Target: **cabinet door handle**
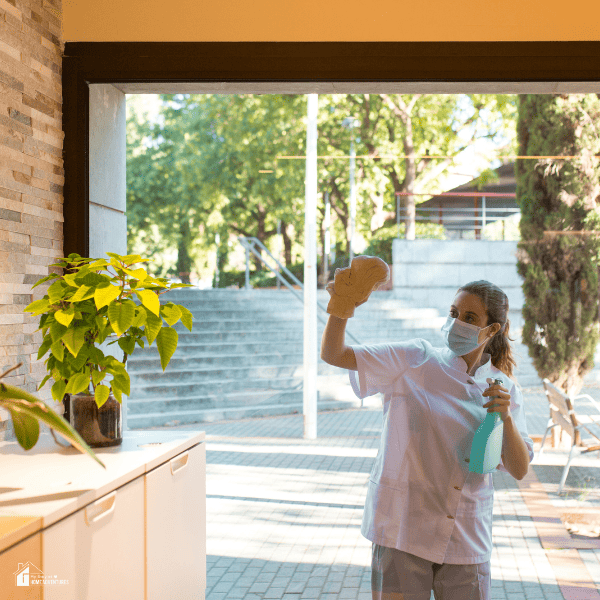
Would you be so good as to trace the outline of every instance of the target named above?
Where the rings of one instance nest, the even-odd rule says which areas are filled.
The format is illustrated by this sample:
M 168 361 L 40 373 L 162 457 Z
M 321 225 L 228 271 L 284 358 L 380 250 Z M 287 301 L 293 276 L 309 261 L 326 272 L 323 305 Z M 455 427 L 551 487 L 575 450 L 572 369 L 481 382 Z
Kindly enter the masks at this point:
M 189 455 L 189 451 L 185 451 L 185 452 L 178 456 L 174 458 L 170 461 L 170 466 L 172 475 L 181 470 L 188 464 Z
M 90 505 L 85 508 L 85 520 L 87 525 L 91 525 L 114 511 L 117 490 L 115 490 L 106 496 Z M 100 510 L 94 516 L 95 509 Z

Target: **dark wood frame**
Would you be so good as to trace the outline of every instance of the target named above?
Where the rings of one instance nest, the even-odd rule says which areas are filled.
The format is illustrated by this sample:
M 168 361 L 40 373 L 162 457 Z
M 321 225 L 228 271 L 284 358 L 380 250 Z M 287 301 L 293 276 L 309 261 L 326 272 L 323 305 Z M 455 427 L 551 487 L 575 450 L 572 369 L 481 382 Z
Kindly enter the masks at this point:
M 448 82 L 519 82 L 600 81 L 600 42 L 586 42 L 149 42 L 66 42 L 63 63 L 63 114 L 65 182 L 64 191 L 64 255 L 74 252 L 87 257 L 89 250 L 89 84 L 102 83 L 147 82 L 316 82 L 320 81 L 393 82 L 443 81 Z

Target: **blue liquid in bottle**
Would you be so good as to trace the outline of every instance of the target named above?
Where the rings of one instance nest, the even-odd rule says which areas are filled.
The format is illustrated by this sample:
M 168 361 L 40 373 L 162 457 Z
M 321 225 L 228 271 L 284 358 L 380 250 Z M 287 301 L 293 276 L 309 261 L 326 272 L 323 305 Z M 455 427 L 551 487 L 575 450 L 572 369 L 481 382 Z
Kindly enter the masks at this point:
M 474 435 L 470 454 L 469 471 L 480 474 L 485 474 L 496 470 L 497 465 L 501 463 L 501 455 L 503 436 L 503 422 L 499 412 L 488 412 L 484 420 L 478 428 Z M 502 379 L 495 379 L 492 384 L 503 385 Z

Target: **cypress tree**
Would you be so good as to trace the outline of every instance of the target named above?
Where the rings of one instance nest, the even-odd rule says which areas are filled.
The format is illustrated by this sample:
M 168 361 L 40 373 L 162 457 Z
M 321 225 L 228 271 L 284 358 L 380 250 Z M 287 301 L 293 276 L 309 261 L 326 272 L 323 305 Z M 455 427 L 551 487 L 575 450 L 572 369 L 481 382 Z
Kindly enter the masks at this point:
M 567 95 L 523 95 L 519 97 L 517 129 L 520 156 L 577 156 L 572 159 L 543 158 L 537 159 L 516 159 L 517 201 L 521 209 L 520 234 L 517 270 L 523 281 L 524 305 L 522 311 L 524 322 L 522 338 L 540 378 L 547 378 L 571 396 L 581 391 L 584 376 L 594 367 L 593 359 L 599 336 L 598 268 L 600 251 L 600 216 L 597 208 L 600 197 L 600 151 L 600 101 L 596 95 L 571 94 Z

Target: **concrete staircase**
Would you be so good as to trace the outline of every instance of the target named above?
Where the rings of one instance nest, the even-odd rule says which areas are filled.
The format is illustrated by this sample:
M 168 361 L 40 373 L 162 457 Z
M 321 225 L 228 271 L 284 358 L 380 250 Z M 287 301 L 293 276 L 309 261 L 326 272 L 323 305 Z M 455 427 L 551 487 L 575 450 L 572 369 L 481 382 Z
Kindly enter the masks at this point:
M 127 425 L 131 429 L 173 424 L 179 424 L 302 412 L 303 396 L 303 305 L 289 290 L 194 290 L 169 291 L 169 299 L 188 308 L 194 315 L 193 331 L 189 332 L 179 322 L 175 327 L 179 334 L 179 346 L 163 374 L 156 346 L 137 350 L 128 360 L 128 369 L 131 379 L 131 393 L 128 399 Z M 389 292 L 374 292 L 368 303 L 358 308 L 347 329 L 363 344 L 423 337 L 437 344 L 441 339 L 439 330 L 445 319 L 436 309 L 405 307 L 389 298 Z M 318 410 L 325 410 L 360 406 L 360 401 L 351 390 L 346 371 L 329 365 L 318 359 Z M 320 303 L 326 306 L 330 295 L 319 289 L 318 298 Z M 319 345 L 324 325 L 318 322 Z
M 179 334 L 178 348 L 165 372 L 161 368 L 157 347 L 138 349 L 128 360 L 128 369 L 131 379 L 131 394 L 128 400 L 127 426 L 132 429 L 156 426 L 295 413 L 303 411 L 303 305 L 289 290 L 208 290 L 186 289 L 169 292 L 169 299 L 188 308 L 194 315 L 193 331 L 189 332 L 179 322 L 175 327 Z M 363 344 L 400 341 L 423 337 L 436 346 L 443 346 L 441 328 L 448 316 L 445 310 L 415 306 L 411 301 L 395 298 L 393 292 L 374 292 L 368 302 L 357 309 L 355 316 L 349 320 L 347 330 Z M 318 359 L 318 410 L 338 409 L 362 405 L 349 386 L 347 371 L 329 365 Z M 513 345 L 518 354 L 516 378 L 523 387 L 540 386 L 541 382 L 520 339 L 522 325 L 520 311 L 511 311 L 511 337 L 518 339 Z M 318 290 L 318 301 L 326 307 L 330 295 L 324 290 Z M 364 399 L 364 405 L 381 403 L 379 397 Z M 319 348 L 324 325 L 318 321 Z M 347 337 L 347 344 L 356 344 Z

